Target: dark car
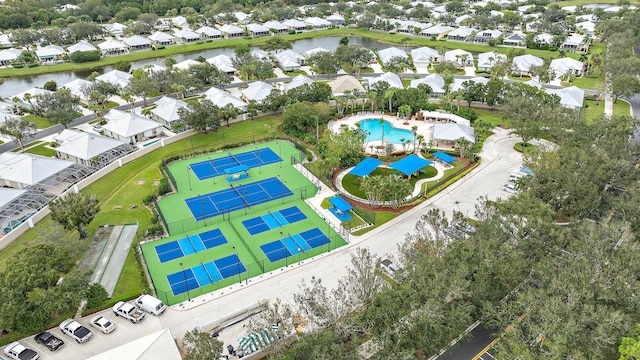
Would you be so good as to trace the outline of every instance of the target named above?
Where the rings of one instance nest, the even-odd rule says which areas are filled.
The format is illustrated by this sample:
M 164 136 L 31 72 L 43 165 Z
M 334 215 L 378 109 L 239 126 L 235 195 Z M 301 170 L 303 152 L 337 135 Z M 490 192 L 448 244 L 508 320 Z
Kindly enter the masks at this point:
M 37 334 L 34 338 L 36 342 L 45 346 L 51 351 L 55 351 L 64 345 L 64 341 L 49 332 L 45 331 L 46 332 L 41 332 Z

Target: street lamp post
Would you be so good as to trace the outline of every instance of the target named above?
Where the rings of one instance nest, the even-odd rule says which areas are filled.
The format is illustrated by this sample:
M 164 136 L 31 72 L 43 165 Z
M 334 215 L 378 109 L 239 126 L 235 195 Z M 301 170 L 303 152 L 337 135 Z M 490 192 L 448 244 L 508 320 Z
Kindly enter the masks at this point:
M 190 174 L 189 169 L 191 168 L 187 167 L 188 182 L 189 184 L 190 190 L 192 190 L 192 188 L 190 180 Z
M 186 273 L 182 262 L 180 262 L 179 265 L 181 266 L 184 279 L 185 285 L 187 291 L 188 301 L 191 301 L 189 291 L 188 284 L 186 276 Z
M 207 226 L 206 222 L 205 209 L 205 202 L 203 199 L 202 204 L 202 214 L 205 228 Z

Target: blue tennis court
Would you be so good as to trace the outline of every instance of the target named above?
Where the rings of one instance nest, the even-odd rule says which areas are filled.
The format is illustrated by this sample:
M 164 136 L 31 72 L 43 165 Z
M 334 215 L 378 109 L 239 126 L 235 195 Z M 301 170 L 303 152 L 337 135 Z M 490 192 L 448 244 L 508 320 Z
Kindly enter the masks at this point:
M 200 181 L 201 180 L 223 175 L 225 175 L 225 170 L 231 168 L 244 165 L 250 168 L 276 163 L 283 160 L 274 152 L 269 148 L 263 148 L 254 150 L 237 154 L 230 154 L 224 157 L 213 159 L 188 165 Z
M 297 205 L 289 208 L 273 212 L 257 217 L 242 221 L 242 223 L 246 229 L 252 236 L 266 231 L 284 226 L 288 224 L 303 220 L 307 218 L 305 214 L 301 212 Z
M 298 254 L 329 243 L 331 241 L 317 228 L 313 229 L 266 244 L 260 246 L 263 252 L 271 262 L 276 262 L 289 256 Z
M 282 182 L 277 177 L 270 178 L 247 184 L 191 198 L 184 199 L 195 219 L 199 221 L 222 214 L 252 206 L 293 195 L 293 192 Z
M 201 264 L 191 268 L 168 275 L 167 279 L 174 295 L 178 295 L 218 281 L 230 277 L 237 275 L 246 271 L 244 266 L 237 256 L 234 254 L 205 264 Z
M 226 238 L 220 229 L 214 229 L 209 231 L 193 235 L 189 235 L 188 237 L 163 244 L 155 247 L 156 252 L 161 263 L 173 260 L 185 256 L 189 255 L 227 243 L 227 239 Z

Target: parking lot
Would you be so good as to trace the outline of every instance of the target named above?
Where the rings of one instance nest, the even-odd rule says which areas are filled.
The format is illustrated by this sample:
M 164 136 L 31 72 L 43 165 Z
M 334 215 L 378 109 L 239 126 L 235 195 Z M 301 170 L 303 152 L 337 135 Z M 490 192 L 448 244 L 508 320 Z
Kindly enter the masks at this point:
M 37 351 L 41 359 L 47 360 L 51 359 L 66 360 L 84 360 L 89 358 L 94 355 L 107 351 L 141 337 L 163 329 L 159 318 L 148 313 L 140 323 L 134 324 L 120 317 L 116 317 L 110 308 L 93 315 L 85 317 L 78 321 L 93 332 L 93 337 L 86 343 L 80 344 L 67 335 L 62 333 L 58 327 L 48 330 L 53 334 L 65 342 L 64 346 L 54 352 L 49 351 L 44 345 L 37 344 L 32 336 L 19 341 L 25 346 Z M 110 334 L 103 334 L 97 329 L 89 325 L 89 319 L 98 314 L 108 318 L 116 325 L 116 330 Z M 167 309 L 166 313 L 173 310 Z

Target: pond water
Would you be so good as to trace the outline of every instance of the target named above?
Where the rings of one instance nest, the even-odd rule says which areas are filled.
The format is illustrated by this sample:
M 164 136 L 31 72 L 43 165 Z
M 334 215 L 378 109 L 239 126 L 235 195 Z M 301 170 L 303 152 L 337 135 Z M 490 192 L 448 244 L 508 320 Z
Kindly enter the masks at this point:
M 99 69 L 54 73 L 34 76 L 12 77 L 5 78 L 4 84 L 0 85 L 0 97 L 11 99 L 14 95 L 28 90 L 34 87 L 42 87 L 48 80 L 54 80 L 59 86 L 76 79 L 85 79 L 94 71 L 101 73 L 108 72 L 114 69 L 114 66 L 107 66 Z M 339 45 L 340 37 L 319 37 L 317 38 L 299 40 L 292 43 L 292 50 L 301 53 L 318 47 L 322 47 L 329 50 L 334 50 Z M 187 59 L 194 59 L 200 56 L 208 58 L 223 54 L 234 57 L 234 48 L 218 48 L 189 53 L 179 54 L 172 56 L 178 63 Z M 372 39 L 357 37 L 349 37 L 349 45 L 361 45 L 367 48 L 385 49 L 395 45 L 384 44 Z M 165 57 L 161 57 L 132 62 L 132 68 L 138 68 L 145 65 L 154 64 L 162 65 Z M 404 47 L 408 51 L 412 48 Z
M 378 119 L 367 119 L 359 122 L 360 129 L 362 129 L 367 135 L 365 142 L 380 141 L 384 134 L 384 140 L 394 144 L 402 144 L 402 140 L 413 140 L 414 134 L 410 131 L 393 127 L 391 123 L 384 120 L 382 125 Z

